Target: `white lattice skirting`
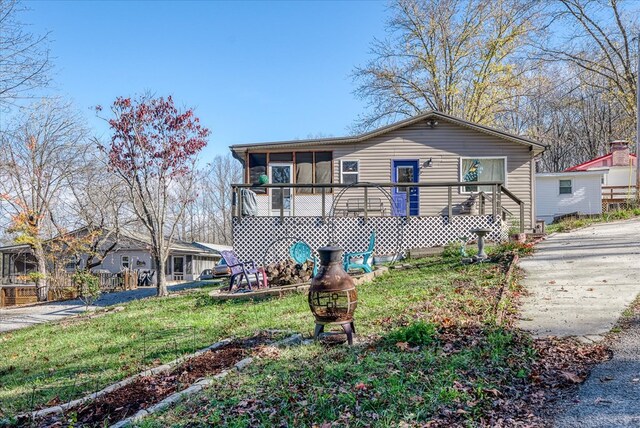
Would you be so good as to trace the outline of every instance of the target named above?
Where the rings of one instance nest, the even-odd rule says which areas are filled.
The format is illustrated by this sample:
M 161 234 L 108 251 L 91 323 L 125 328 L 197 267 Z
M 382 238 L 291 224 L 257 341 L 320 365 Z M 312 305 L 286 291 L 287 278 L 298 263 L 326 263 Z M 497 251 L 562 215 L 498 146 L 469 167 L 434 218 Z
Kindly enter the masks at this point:
M 408 249 L 441 246 L 457 241 L 460 236 L 472 236 L 469 231 L 476 228 L 487 228 L 493 231 L 486 236 L 489 241 L 504 241 L 507 237 L 506 227 L 499 219 L 494 222 L 491 215 L 479 216 L 453 216 L 450 224 L 446 216 L 420 217 L 411 217 L 409 221 L 404 217 L 371 217 L 366 220 L 362 217 L 340 217 L 326 218 L 324 224 L 321 217 L 286 217 L 282 220 L 278 217 L 237 217 L 233 219 L 233 243 L 234 249 L 241 259 L 267 263 L 288 259 L 288 249 L 293 242 L 300 240 L 307 242 L 314 249 L 332 243 L 340 246 L 346 251 L 363 251 L 367 248 L 371 231 L 376 230 L 376 242 L 374 254 L 381 255 L 404 254 Z

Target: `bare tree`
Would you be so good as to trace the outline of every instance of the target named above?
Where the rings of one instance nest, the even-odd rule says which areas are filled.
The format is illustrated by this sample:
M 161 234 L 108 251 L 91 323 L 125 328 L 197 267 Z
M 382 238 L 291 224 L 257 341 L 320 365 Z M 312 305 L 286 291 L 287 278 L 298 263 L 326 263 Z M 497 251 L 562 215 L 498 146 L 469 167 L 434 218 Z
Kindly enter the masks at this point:
M 47 85 L 50 80 L 48 74 L 51 67 L 48 48 L 48 34 L 40 35 L 35 35 L 25 30 L 25 25 L 20 21 L 19 16 L 24 10 L 17 0 L 0 0 L 0 108 L 5 108 L 13 104 L 17 99 L 30 96 L 33 90 Z
M 586 76 L 582 79 L 586 84 L 607 92 L 608 95 L 617 100 L 631 118 L 635 118 L 636 102 L 636 86 L 637 82 L 636 69 L 638 54 L 637 47 L 632 38 L 639 32 L 638 15 L 640 8 L 637 3 L 629 3 L 629 7 L 623 8 L 618 0 L 561 0 L 550 4 L 552 18 L 564 31 L 571 30 L 565 37 L 552 38 L 546 45 L 540 46 L 541 57 L 549 62 L 561 62 L 573 64 Z
M 216 156 L 212 162 L 208 165 L 205 183 L 207 191 L 213 210 L 210 214 L 211 223 L 216 225 L 216 239 L 218 243 L 230 245 L 232 243 L 231 228 L 231 214 L 232 193 L 231 184 L 241 182 L 242 178 L 242 172 L 240 164 L 229 154 L 224 156 L 220 155 Z
M 87 133 L 77 113 L 71 109 L 70 104 L 55 100 L 48 100 L 40 103 L 25 111 L 6 132 L 1 133 L 0 168 L 0 209 L 13 220 L 11 230 L 17 234 L 16 242 L 30 245 L 37 263 L 37 289 L 38 301 L 46 300 L 48 290 L 46 256 L 43 242 L 57 233 L 62 228 L 56 223 L 55 212 L 57 205 L 63 205 L 68 195 L 65 190 L 70 180 L 82 166 L 80 156 L 86 148 L 85 140 Z
M 232 195 L 231 184 L 242 181 L 242 169 L 240 163 L 228 155 L 218 155 L 209 163 L 197 171 L 196 179 L 191 192 L 190 201 L 179 227 L 180 237 L 184 240 L 209 242 L 230 245 L 232 241 L 231 230 L 231 211 Z
M 359 128 L 368 128 L 382 122 L 415 115 L 426 110 L 435 110 L 483 123 L 492 123 L 495 115 L 505 109 L 513 97 L 513 89 L 521 86 L 527 69 L 522 57 L 515 56 L 529 40 L 535 27 L 537 16 L 536 2 L 520 0 L 396 0 L 391 4 L 392 17 L 388 24 L 390 35 L 386 40 L 375 40 L 372 46 L 373 59 L 366 65 L 355 69 L 354 77 L 360 83 L 355 95 L 368 102 L 371 113 L 360 118 Z
M 118 249 L 122 229 L 134 223 L 135 217 L 126 197 L 126 189 L 117 177 L 108 173 L 108 160 L 99 152 L 89 152 L 84 160 L 84 168 L 76 173 L 69 185 L 70 191 L 73 195 L 73 203 L 69 204 L 70 210 L 69 214 L 75 221 L 75 227 L 86 229 L 85 243 L 82 254 L 86 261 L 84 268 L 89 270 L 100 265 L 109 254 Z M 77 258 L 75 263 L 79 264 L 81 259 Z

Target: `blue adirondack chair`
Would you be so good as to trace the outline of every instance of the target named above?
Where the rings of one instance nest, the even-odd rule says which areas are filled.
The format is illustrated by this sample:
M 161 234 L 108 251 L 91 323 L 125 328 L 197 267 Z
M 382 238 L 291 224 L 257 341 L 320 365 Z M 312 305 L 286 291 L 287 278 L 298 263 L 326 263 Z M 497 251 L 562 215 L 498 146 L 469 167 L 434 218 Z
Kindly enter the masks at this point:
M 376 234 L 375 230 L 371 233 L 369 241 L 369 245 L 366 251 L 360 252 L 355 252 L 345 253 L 343 261 L 344 270 L 348 273 L 350 269 L 361 269 L 368 273 L 372 271 L 370 260 L 372 261 L 372 256 L 375 245 L 375 240 Z M 355 263 L 351 262 L 351 258 L 362 258 L 362 263 Z
M 302 241 L 298 241 L 293 244 L 289 249 L 289 253 L 291 258 L 298 264 L 302 264 L 308 261 L 313 261 L 313 277 L 317 276 L 318 264 L 316 259 L 313 255 L 310 246 L 306 242 Z

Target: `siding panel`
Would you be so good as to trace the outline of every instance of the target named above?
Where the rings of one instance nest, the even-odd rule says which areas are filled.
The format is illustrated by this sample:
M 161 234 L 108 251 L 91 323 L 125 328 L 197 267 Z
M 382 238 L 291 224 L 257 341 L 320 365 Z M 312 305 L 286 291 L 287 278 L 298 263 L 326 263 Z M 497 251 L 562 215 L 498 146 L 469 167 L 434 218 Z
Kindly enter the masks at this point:
M 526 227 L 533 228 L 533 184 L 532 179 L 533 153 L 528 146 L 515 143 L 472 130 L 441 119 L 434 129 L 425 122 L 420 122 L 356 144 L 327 145 L 317 146 L 316 150 L 333 150 L 333 181 L 340 183 L 340 160 L 360 160 L 360 181 L 377 182 L 391 182 L 391 160 L 396 159 L 418 159 L 421 164 L 429 159 L 433 160 L 432 167 L 420 169 L 420 182 L 435 182 L 456 181 L 460 180 L 460 157 L 507 157 L 507 172 L 506 187 L 525 203 L 525 219 Z M 420 215 L 435 215 L 447 213 L 447 188 L 425 188 L 420 190 Z M 518 217 L 518 206 L 504 195 L 502 201 L 504 207 Z M 460 204 L 467 199 L 469 195 L 454 191 L 454 204 Z M 343 198 L 355 197 L 359 191 L 351 190 Z M 386 199 L 385 195 L 371 191 L 368 195 Z

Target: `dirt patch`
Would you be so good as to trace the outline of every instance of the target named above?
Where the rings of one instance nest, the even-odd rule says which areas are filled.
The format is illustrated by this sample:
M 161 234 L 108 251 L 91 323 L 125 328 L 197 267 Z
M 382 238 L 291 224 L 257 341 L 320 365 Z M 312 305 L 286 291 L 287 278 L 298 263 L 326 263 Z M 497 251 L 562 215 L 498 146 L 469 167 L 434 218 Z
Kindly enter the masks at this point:
M 22 426 L 34 426 L 45 428 L 74 426 L 93 427 L 103 426 L 107 423 L 112 424 L 131 416 L 141 410 L 156 404 L 172 394 L 185 389 L 200 379 L 213 376 L 231 368 L 238 362 L 250 354 L 255 348 L 260 349 L 271 341 L 269 334 L 260 334 L 253 337 L 239 341 L 233 341 L 215 350 L 211 350 L 189 359 L 168 372 L 149 376 L 144 376 L 121 388 L 101 396 L 97 399 L 67 411 L 65 416 L 57 415 L 39 421 L 35 424 L 25 420 Z
M 229 347 L 220 350 L 210 351 L 192 359 L 168 373 L 142 377 L 130 384 L 100 398 L 77 410 L 77 420 L 84 425 L 102 425 L 104 420 L 113 423 L 132 415 L 138 411 L 159 402 L 170 395 L 187 387 L 200 378 L 217 374 L 226 369 L 230 368 L 244 357 L 246 350 L 234 347 Z

